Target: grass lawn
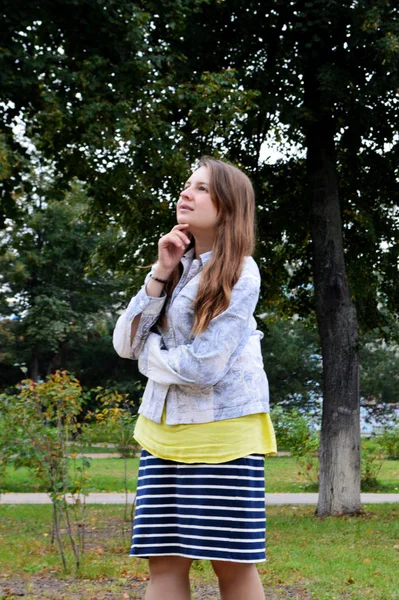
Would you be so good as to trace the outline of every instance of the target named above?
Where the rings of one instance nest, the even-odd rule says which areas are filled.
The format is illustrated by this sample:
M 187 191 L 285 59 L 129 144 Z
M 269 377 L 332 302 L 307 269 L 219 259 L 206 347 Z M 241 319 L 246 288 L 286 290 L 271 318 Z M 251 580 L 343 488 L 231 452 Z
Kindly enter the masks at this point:
M 294 459 L 290 457 L 271 457 L 266 460 L 266 489 L 269 493 L 278 492 L 302 492 L 317 491 L 314 485 L 308 483 L 304 477 L 300 475 L 298 467 Z M 94 491 L 119 492 L 123 491 L 123 460 L 119 458 L 107 458 L 103 459 L 92 459 L 88 472 L 92 480 L 91 486 Z M 3 492 L 19 492 L 42 491 L 35 481 L 28 469 L 24 468 L 16 470 L 11 466 L 7 469 L 7 474 L 3 488 Z M 399 460 L 385 460 L 378 477 L 378 483 L 376 487 L 367 491 L 399 493 Z M 128 483 L 129 491 L 135 491 L 138 466 L 138 458 L 128 459 Z
M 267 599 L 320 600 L 398 600 L 399 542 L 399 505 L 375 505 L 364 507 L 365 513 L 360 517 L 316 519 L 312 507 L 268 507 L 268 562 L 259 564 L 259 568 Z M 91 506 L 87 508 L 86 546 L 85 563 L 78 578 L 62 572 L 57 550 L 50 545 L 51 527 L 51 506 L 0 506 L 0 599 L 14 600 L 23 593 L 25 600 L 55 598 L 95 600 L 107 600 L 143 598 L 147 573 L 147 561 L 128 557 L 129 535 L 123 540 L 121 532 L 123 524 L 123 506 Z M 215 600 L 219 597 L 210 563 L 196 561 L 192 570 L 194 598 L 200 600 Z

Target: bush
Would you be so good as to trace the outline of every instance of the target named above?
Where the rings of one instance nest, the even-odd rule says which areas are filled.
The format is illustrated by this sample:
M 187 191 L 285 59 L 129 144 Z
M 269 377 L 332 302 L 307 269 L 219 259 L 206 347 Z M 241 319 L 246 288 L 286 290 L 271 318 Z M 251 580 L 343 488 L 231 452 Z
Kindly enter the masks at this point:
M 314 484 L 318 482 L 319 474 L 319 460 L 318 456 L 319 448 L 319 436 L 311 427 L 307 418 L 296 409 L 286 411 L 278 405 L 271 410 L 271 418 L 275 429 L 278 446 L 288 450 L 296 460 L 300 469 L 300 473 L 309 481 Z
M 88 445 L 101 444 L 105 446 L 108 444 L 118 444 L 120 435 L 118 425 L 114 421 L 108 420 L 100 422 L 96 421 L 84 424 L 84 429 L 85 435 Z
M 379 443 L 386 457 L 392 459 L 399 459 L 399 424 L 394 427 L 388 428 L 389 427 L 384 428 L 383 432 L 378 436 Z
M 2 437 L 2 454 L 11 457 L 15 466 L 27 466 L 43 485 L 51 499 L 53 507 L 53 519 L 52 542 L 57 542 L 64 569 L 67 568 L 65 542 L 69 538 L 75 561 L 75 568 L 79 569 L 84 549 L 85 511 L 84 497 L 88 494 L 89 479 L 85 471 L 90 464 L 83 458 L 78 465 L 76 459 L 81 450 L 80 444 L 72 443 L 72 439 L 78 437 L 79 429 L 78 418 L 82 410 L 84 399 L 79 381 L 65 371 L 58 371 L 40 384 L 28 379 L 17 385 L 17 393 L 11 396 L 1 395 L 2 419 L 6 420 Z M 71 475 L 68 467 L 70 458 L 73 466 Z M 67 532 L 66 536 L 61 536 L 62 530 Z M 71 497 L 72 505 L 67 500 L 67 496 Z
M 361 466 L 361 489 L 364 491 L 371 490 L 377 487 L 377 479 L 383 463 L 384 455 L 378 443 L 373 445 L 371 445 L 362 441 Z
M 88 427 L 88 431 L 91 432 L 90 441 L 93 443 L 114 443 L 119 453 L 125 458 L 136 455 L 138 445 L 133 436 L 136 421 L 138 416 L 135 412 L 134 401 L 130 400 L 127 394 L 122 394 L 115 390 L 104 389 L 100 387 L 96 389 L 97 394 L 96 398 L 97 402 L 100 406 L 94 413 L 89 412 L 87 416 L 91 421 Z

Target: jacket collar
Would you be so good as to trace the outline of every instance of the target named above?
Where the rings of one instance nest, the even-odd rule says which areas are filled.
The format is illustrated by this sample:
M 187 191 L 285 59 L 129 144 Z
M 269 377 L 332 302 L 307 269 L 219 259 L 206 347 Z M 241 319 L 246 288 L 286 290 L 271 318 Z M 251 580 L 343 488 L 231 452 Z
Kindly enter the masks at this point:
M 194 248 L 190 248 L 182 257 L 182 261 L 184 265 L 187 264 L 188 261 L 191 262 L 194 260 L 195 253 Z M 205 265 L 210 259 L 212 255 L 212 250 L 206 252 L 201 254 L 198 259 L 202 265 Z

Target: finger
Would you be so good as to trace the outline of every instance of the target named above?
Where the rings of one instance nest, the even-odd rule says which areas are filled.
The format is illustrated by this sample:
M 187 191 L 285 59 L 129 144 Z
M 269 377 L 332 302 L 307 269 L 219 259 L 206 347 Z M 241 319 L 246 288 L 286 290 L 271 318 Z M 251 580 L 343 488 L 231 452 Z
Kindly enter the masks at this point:
M 177 232 L 173 232 L 168 234 L 162 238 L 161 239 L 159 243 L 161 248 L 166 248 L 171 245 L 181 248 L 185 248 L 185 243 L 183 239 L 178 235 L 177 236 Z
M 183 232 L 178 230 L 173 233 L 176 235 L 182 240 L 185 245 L 188 245 L 190 242 L 190 240 L 188 236 Z
M 183 224 L 179 224 L 175 226 L 171 229 L 171 232 L 180 231 L 184 232 L 189 228 L 189 224 L 185 223 Z

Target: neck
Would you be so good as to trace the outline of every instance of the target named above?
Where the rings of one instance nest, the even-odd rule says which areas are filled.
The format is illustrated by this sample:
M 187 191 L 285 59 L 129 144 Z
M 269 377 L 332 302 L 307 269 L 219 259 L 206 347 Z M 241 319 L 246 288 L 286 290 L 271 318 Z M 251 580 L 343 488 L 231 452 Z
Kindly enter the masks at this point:
M 200 255 L 213 249 L 214 238 L 210 239 L 206 239 L 199 237 L 195 236 L 195 258 L 198 259 Z

